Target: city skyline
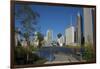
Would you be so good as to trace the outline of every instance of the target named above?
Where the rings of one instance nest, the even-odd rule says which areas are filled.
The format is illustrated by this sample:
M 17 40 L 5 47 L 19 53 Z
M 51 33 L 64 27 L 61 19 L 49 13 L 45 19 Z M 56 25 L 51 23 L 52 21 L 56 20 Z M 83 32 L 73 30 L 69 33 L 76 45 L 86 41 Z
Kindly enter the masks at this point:
M 90 24 L 88 24 L 88 27 L 86 27 L 87 28 L 89 27 L 89 30 L 91 30 L 91 34 L 92 34 L 92 31 L 94 31 L 92 30 L 93 28 L 92 28 L 92 14 L 91 14 L 92 13 L 92 10 L 91 9 L 88 9 L 89 10 L 84 13 L 84 12 L 76 12 L 76 15 L 75 18 L 76 18 L 76 22 L 73 22 L 72 16 L 70 16 L 70 18 L 69 18 L 70 20 L 69 20 L 70 21 L 68 25 L 65 25 L 65 28 L 64 28 L 64 24 L 63 25 L 58 25 L 58 24 L 56 24 L 57 26 L 55 26 L 55 24 L 48 24 L 45 26 L 40 23 L 38 25 L 40 24 L 40 26 L 42 26 L 43 28 L 46 27 L 46 29 L 40 29 L 40 30 L 37 30 L 35 32 L 39 32 L 43 34 L 43 38 L 46 39 L 47 43 L 49 43 L 50 46 L 50 43 L 52 43 L 52 41 L 58 41 L 58 37 L 57 36 L 59 33 L 61 33 L 62 35 L 65 39 L 63 43 L 67 43 L 67 44 L 74 44 L 75 43 L 75 40 L 76 40 L 76 43 L 78 43 L 81 44 L 81 38 L 85 36 L 85 42 L 88 36 L 90 36 L 90 34 L 88 32 L 86 32 L 86 29 L 84 28 L 87 24 L 88 23 L 88 20 L 87 21 L 85 17 L 86 17 L 86 13 L 89 16 L 90 20 L 89 23 L 91 23 L 91 25 Z M 55 28 L 49 28 L 53 26 L 55 26 Z M 57 26 L 60 26 L 58 29 L 56 28 Z M 93 38 L 93 36 L 90 37 L 91 40 Z M 73 29 L 71 29 L 70 27 L 73 26 Z M 70 29 L 70 31 L 67 31 L 68 29 Z M 62 28 L 60 29 L 60 27 L 63 27 L 63 29 Z M 55 32 L 54 30 L 58 30 Z M 87 35 L 83 33 L 87 33 Z M 84 8 L 83 8 L 83 11 L 84 11 Z M 52 32 L 49 31 L 52 30 Z M 30 39 L 30 40 L 33 40 L 33 39 Z M 83 14 L 84 16 L 82 16 Z M 65 24 L 67 24 L 66 22 Z M 60 32 L 59 30 L 61 30 Z M 66 31 L 68 32 L 66 33 Z M 86 21 L 84 22 L 84 21 Z M 83 24 L 85 24 L 83 25 Z M 75 35 L 75 34 L 77 34 Z M 82 35 L 84 35 L 82 36 Z M 72 8 L 71 8 L 72 9 Z M 84 14 L 85 14 L 85 15 Z M 88 18 L 87 18 L 88 19 Z M 17 22 L 16 23 L 17 23 Z M 44 23 L 45 24 L 45 23 Z M 17 26 L 18 26 L 18 25 Z M 48 26 L 47 25 L 48 25 Z M 51 26 L 52 25 L 52 26 Z M 84 26 L 85 25 L 85 26 Z M 89 26 L 90 25 L 90 26 Z M 91 27 L 91 28 L 90 27 Z M 85 30 L 84 29 L 85 29 Z M 83 30 L 84 30 L 84 31 Z M 57 32 L 58 31 L 58 32 Z M 56 33 L 57 32 L 57 33 Z M 75 32 L 76 32 L 76 33 Z M 62 38 L 63 39 L 63 38 Z M 77 38 L 77 39 L 76 39 Z M 66 40 L 66 41 L 65 40 Z M 60 42 L 61 42 L 61 41 Z
M 38 21 L 38 22 L 37 26 L 41 28 L 39 30 L 35 30 L 40 32 L 45 36 L 46 36 L 46 32 L 48 29 L 52 29 L 54 33 L 53 34 L 53 40 L 56 40 L 57 38 L 57 34 L 60 33 L 63 35 L 65 34 L 65 29 L 69 27 L 71 25 L 75 26 L 77 21 L 77 13 L 80 13 L 80 15 L 83 15 L 83 10 L 82 12 L 83 9 L 79 7 L 75 8 L 77 7 L 65 7 L 61 6 L 63 7 L 55 6 L 50 6 L 36 5 L 31 5 L 29 6 L 33 9 L 32 10 L 37 12 L 38 14 L 39 12 L 40 17 Z M 15 25 L 16 27 L 20 27 L 20 25 L 18 21 L 16 19 L 15 21 Z M 21 6 L 19 5 L 17 5 L 15 9 L 16 9 Z
M 36 64 L 46 64 L 65 63 L 70 63 L 75 62 L 73 63 L 80 62 L 94 62 L 96 59 L 95 46 L 95 24 L 94 26 L 95 20 L 95 9 L 94 7 L 74 6 L 64 6 L 52 5 L 46 4 L 46 5 L 38 3 L 26 4 L 16 3 L 14 7 L 14 13 L 13 11 L 14 19 L 14 34 L 15 42 L 14 53 L 14 60 L 15 65 L 19 65 Z

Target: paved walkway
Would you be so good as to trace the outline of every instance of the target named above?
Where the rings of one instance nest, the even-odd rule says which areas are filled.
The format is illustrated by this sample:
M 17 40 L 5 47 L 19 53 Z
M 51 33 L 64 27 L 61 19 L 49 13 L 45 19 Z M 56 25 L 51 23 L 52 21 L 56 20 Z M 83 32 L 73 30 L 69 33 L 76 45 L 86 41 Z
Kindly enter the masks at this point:
M 57 53 L 59 54 L 54 54 L 55 58 L 53 61 L 48 61 L 44 63 L 46 64 L 59 63 L 69 63 L 74 62 L 78 62 L 80 61 L 75 58 L 71 56 L 73 55 L 70 55 L 66 54 L 68 55 L 61 53 Z

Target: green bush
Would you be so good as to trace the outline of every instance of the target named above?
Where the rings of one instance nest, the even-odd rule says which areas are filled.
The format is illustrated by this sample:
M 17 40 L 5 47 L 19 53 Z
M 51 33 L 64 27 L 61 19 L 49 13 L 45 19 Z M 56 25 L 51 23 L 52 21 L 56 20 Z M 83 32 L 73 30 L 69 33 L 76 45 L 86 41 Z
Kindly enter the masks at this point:
M 29 46 L 29 50 L 32 52 L 33 51 L 37 51 L 39 49 L 33 46 Z
M 84 59 L 89 62 L 90 62 L 94 61 L 96 57 L 95 56 L 95 52 L 94 48 L 92 44 L 85 44 L 87 45 L 83 48 L 85 49 L 83 55 L 83 59 Z
M 95 49 L 93 45 L 94 44 L 88 43 L 84 45 L 83 48 L 82 56 L 83 60 L 86 60 L 87 62 L 91 62 L 95 61 L 96 57 L 95 53 Z M 75 54 L 78 52 L 82 53 L 80 52 L 81 46 L 76 46 L 68 45 L 64 47 L 69 48 L 71 48 Z
M 40 59 L 36 54 L 32 54 L 32 50 L 33 48 L 28 47 L 30 48 L 25 48 L 21 46 L 17 46 L 16 48 L 15 46 L 14 55 L 15 64 L 19 65 L 22 64 L 32 64 L 39 59 Z M 27 54 L 29 56 L 29 60 L 27 62 Z
M 21 46 L 17 46 L 16 48 L 15 46 L 14 54 L 14 58 L 16 66 L 17 65 L 30 64 L 34 64 L 39 61 L 42 60 L 40 61 L 45 60 L 41 58 L 37 55 L 32 53 L 32 51 L 36 51 L 38 49 L 33 47 L 34 46 L 30 46 L 26 48 L 25 48 Z M 27 54 L 29 59 L 27 62 Z
M 14 54 L 15 64 L 26 64 L 26 58 L 27 52 L 23 47 L 19 46 L 17 47 L 15 47 Z

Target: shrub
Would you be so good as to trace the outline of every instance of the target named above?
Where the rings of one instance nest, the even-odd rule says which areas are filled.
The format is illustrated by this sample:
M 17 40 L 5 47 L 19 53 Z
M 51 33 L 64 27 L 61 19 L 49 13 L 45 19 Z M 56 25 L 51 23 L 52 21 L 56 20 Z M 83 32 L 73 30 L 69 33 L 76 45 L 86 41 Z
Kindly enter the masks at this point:
M 36 51 L 38 49 L 33 47 L 34 46 L 30 46 L 27 48 L 25 48 L 21 46 L 17 46 L 16 48 L 15 46 L 14 55 L 15 64 L 18 65 L 31 64 L 37 63 L 35 62 L 42 60 L 40 61 L 45 60 L 41 58 L 37 55 L 34 53 L 33 55 L 32 51 Z M 29 60 L 27 62 L 27 53 L 28 55 Z
M 94 48 L 92 44 L 86 44 L 84 48 L 85 49 L 83 55 L 83 59 L 84 59 L 89 62 L 91 62 L 95 60 L 95 52 Z

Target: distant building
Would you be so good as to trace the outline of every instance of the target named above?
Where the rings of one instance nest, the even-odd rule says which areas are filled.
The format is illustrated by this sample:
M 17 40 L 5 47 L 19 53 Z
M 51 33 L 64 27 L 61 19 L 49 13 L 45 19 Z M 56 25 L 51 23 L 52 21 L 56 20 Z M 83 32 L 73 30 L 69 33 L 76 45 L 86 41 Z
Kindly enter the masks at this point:
M 21 42 L 21 46 L 23 47 L 27 47 L 28 45 L 27 46 L 27 42 L 28 41 L 24 40 L 22 41 Z
M 38 32 L 36 30 L 34 33 L 34 36 L 30 38 L 30 45 L 36 47 L 40 46 L 39 45 L 39 43 L 38 34 L 37 36 Z
M 58 44 L 62 47 L 64 44 L 65 42 L 63 34 L 61 37 L 57 39 Z
M 75 33 L 75 37 L 77 39 L 75 39 L 77 44 L 80 45 L 81 45 L 81 41 L 82 33 L 82 18 L 79 12 L 77 15 L 77 21 Z
M 85 42 L 86 43 L 90 42 L 93 43 L 93 23 L 92 16 L 93 18 L 92 13 L 92 8 L 85 8 L 83 9 L 84 17 L 84 30 Z
M 45 35 L 44 40 L 44 46 L 47 46 L 47 37 Z
M 74 34 L 75 36 L 74 31 L 74 26 L 71 26 L 65 30 L 65 44 L 68 45 L 73 45 L 74 43 Z
M 47 36 L 45 36 L 44 39 L 44 46 L 48 47 L 46 46 L 50 45 L 48 43 Z
M 51 46 L 51 43 L 53 39 L 53 31 L 49 29 L 48 31 L 47 29 L 46 41 L 47 41 L 47 45 L 50 46 Z
M 34 36 L 34 40 L 33 41 L 34 47 L 38 47 L 39 46 L 39 42 L 38 35 L 37 36 L 38 32 L 33 33 L 36 34 Z

